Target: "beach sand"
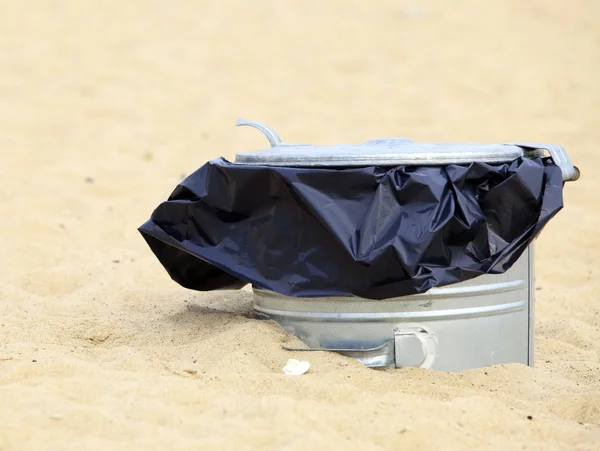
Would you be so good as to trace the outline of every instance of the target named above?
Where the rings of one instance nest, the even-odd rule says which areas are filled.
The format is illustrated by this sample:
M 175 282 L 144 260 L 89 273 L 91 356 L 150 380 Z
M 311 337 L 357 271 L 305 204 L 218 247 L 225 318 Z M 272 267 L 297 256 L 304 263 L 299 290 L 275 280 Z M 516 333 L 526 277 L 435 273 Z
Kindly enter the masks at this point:
M 362 1 L 139 1 L 65 1 L 0 2 L 0 450 L 233 449 L 237 450 L 400 449 L 600 450 L 600 233 L 600 183 L 600 3 L 596 1 Z M 265 122 L 275 128 L 284 140 L 325 144 L 362 141 L 380 136 L 401 136 L 422 141 L 543 141 L 564 146 L 582 174 L 580 181 L 565 185 L 565 208 L 550 222 L 536 242 L 536 368 L 514 364 L 454 373 L 414 369 L 377 371 L 337 354 L 287 352 L 280 345 L 297 342 L 273 323 L 251 318 L 251 291 L 196 293 L 173 283 L 136 230 L 183 177 L 210 159 L 268 145 L 257 130 L 234 127 L 238 117 Z M 281 372 L 288 358 L 310 359 L 309 373 L 291 378 Z

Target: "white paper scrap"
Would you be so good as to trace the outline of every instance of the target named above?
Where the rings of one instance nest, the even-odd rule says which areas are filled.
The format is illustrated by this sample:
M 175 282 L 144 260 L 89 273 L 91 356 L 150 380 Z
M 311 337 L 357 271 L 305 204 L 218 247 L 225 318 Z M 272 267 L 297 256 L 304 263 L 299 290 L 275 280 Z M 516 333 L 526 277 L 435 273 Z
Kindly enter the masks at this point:
M 283 371 L 286 375 L 293 376 L 298 376 L 304 374 L 308 371 L 310 367 L 310 363 L 307 361 L 301 361 L 294 359 L 289 359 L 287 363 L 283 369 Z

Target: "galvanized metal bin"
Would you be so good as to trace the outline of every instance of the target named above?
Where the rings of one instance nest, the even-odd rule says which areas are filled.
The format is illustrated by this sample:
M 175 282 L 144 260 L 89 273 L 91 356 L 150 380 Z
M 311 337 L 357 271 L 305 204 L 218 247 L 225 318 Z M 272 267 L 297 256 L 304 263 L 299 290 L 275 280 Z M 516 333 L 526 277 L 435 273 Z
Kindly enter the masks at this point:
M 519 363 L 532 366 L 534 361 L 534 320 L 535 286 L 533 244 L 505 274 L 479 276 L 469 281 L 432 289 L 422 294 L 376 301 L 354 297 L 298 298 L 283 296 L 270 291 L 254 288 L 254 308 L 256 312 L 279 323 L 284 329 L 301 339 L 309 347 L 292 350 L 328 350 L 352 357 L 370 367 L 419 367 L 447 371 L 457 371 L 504 363 Z M 373 140 L 361 145 L 317 148 L 313 146 L 281 143 L 279 136 L 267 126 L 256 122 L 238 121 L 238 125 L 250 125 L 264 131 L 273 148 L 264 151 L 240 153 L 236 158 L 236 163 L 284 166 L 338 166 L 465 163 L 474 161 L 503 162 L 522 156 L 537 156 L 547 151 L 563 172 L 563 180 L 576 180 L 580 173 L 571 163 L 563 148 L 557 146 L 529 143 L 491 145 L 481 144 L 423 144 L 404 139 Z
M 311 348 L 332 350 L 356 358 L 368 366 L 421 367 L 452 371 L 489 365 L 514 362 L 533 365 L 533 320 L 535 295 L 533 267 L 533 253 L 530 245 L 527 251 L 508 272 L 498 275 L 485 275 L 469 281 L 430 290 L 426 293 L 379 301 L 349 297 L 311 299 L 287 297 L 267 291 L 254 289 L 254 310 L 276 321 L 290 333 L 297 336 Z

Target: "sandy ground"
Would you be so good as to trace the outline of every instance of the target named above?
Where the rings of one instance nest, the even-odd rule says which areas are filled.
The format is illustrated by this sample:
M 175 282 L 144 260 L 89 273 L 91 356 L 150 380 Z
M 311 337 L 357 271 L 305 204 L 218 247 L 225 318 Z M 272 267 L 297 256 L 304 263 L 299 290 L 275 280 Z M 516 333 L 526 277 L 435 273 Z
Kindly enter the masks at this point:
M 237 449 L 473 449 L 600 450 L 600 327 L 599 236 L 600 164 L 600 2 L 591 0 L 372 2 L 343 0 L 290 2 L 273 0 L 239 1 L 7 1 L 0 2 L 0 450 Z M 534 140 L 562 144 L 583 173 L 580 180 L 565 187 L 565 209 L 548 225 L 537 242 L 536 368 L 508 365 L 454 374 L 415 369 L 376 372 L 342 356 L 312 353 L 310 373 L 295 379 L 280 372 L 290 354 L 280 348 L 287 336 L 274 324 L 252 319 L 249 291 L 201 293 L 187 291 L 170 280 L 136 230 L 182 178 L 211 158 L 262 147 L 267 143 L 257 131 L 233 127 L 239 116 L 272 124 L 286 141 L 324 143 L 360 141 L 381 136 L 405 136 L 416 140 L 483 141 Z

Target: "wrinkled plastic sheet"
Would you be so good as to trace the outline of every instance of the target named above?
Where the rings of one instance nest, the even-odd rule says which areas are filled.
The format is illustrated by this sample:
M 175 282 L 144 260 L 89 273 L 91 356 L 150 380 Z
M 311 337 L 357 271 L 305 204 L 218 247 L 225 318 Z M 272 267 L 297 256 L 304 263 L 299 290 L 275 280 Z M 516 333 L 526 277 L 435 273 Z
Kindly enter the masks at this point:
M 483 274 L 498 274 L 507 271 L 538 235 L 551 218 L 563 207 L 561 170 L 548 158 L 520 158 L 504 164 L 473 163 L 469 165 L 336 168 L 299 168 L 239 165 L 219 157 L 205 164 L 178 185 L 167 200 L 161 203 L 139 230 L 154 254 L 173 280 L 188 289 L 201 291 L 237 289 L 249 284 L 287 296 L 314 297 L 352 295 L 372 299 L 383 299 L 425 292 L 431 288 L 468 280 Z

